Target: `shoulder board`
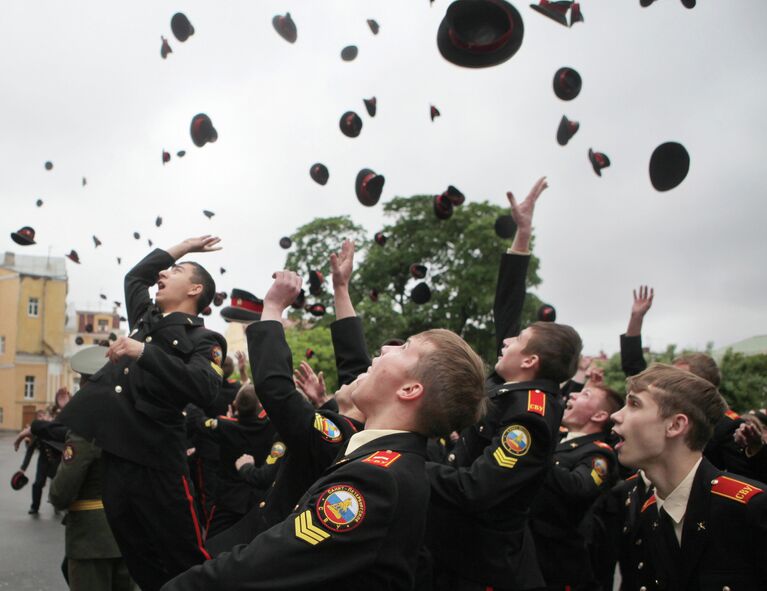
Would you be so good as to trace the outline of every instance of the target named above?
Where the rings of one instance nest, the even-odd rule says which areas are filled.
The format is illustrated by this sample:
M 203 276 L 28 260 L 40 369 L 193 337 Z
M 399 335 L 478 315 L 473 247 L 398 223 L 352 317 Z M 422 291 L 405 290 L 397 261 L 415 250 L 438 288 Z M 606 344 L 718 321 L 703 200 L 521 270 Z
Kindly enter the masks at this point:
M 635 479 L 639 476 L 638 472 L 630 476 L 625 479 L 627 481 L 631 481 Z
M 711 481 L 712 485 L 711 491 L 712 493 L 741 503 L 746 504 L 755 496 L 764 492 L 762 489 L 750 484 L 725 476 L 720 476 Z
M 388 468 L 401 457 L 400 453 L 389 450 L 384 451 L 378 451 L 361 461 L 372 464 L 385 468 Z
M 731 410 L 727 410 L 724 415 L 732 420 L 736 420 L 740 419 L 740 416 L 735 412 Z
M 602 441 L 596 440 L 591 443 L 603 449 L 611 451 L 614 451 L 612 447 L 608 444 Z
M 641 509 L 641 512 L 643 512 L 651 506 L 655 504 L 656 502 L 656 497 L 654 493 L 653 495 L 652 494 L 647 500 L 644 504 Z
M 220 415 L 219 414 L 218 419 L 229 421 L 232 422 L 238 422 L 238 419 L 235 417 L 229 417 L 225 415 Z
M 227 381 L 230 384 L 234 384 L 238 381 L 234 378 L 228 378 Z
M 267 418 L 267 412 L 263 409 L 258 413 L 257 417 L 259 420 L 263 420 Z
M 535 413 L 544 416 L 546 409 L 546 396 L 544 392 L 540 390 L 528 390 L 528 396 L 527 411 Z

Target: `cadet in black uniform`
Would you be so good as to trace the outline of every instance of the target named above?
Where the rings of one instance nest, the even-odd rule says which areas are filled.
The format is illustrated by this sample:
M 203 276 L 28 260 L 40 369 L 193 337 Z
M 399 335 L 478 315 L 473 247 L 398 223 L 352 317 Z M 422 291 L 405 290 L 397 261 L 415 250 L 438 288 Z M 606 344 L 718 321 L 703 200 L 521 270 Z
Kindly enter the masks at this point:
M 347 289 L 353 268 L 353 243 L 345 240 L 340 254 L 331 254 L 336 315 L 337 319 L 331 326 L 331 330 L 341 386 L 331 403 L 316 410 L 295 387 L 291 377 L 291 387 L 271 381 L 257 385 L 257 394 L 287 450 L 267 497 L 242 520 L 230 529 L 208 540 L 207 547 L 214 556 L 238 544 L 247 543 L 260 533 L 285 519 L 301 496 L 334 460 L 342 447 L 352 435 L 363 429 L 365 417 L 353 403 L 350 396 L 354 386 L 350 383 L 371 364 L 360 321 L 356 315 Z M 252 371 L 259 367 L 270 367 L 283 352 L 274 349 L 271 340 L 263 335 L 263 331 L 271 331 L 273 339 L 281 339 L 282 328 L 279 324 L 273 322 L 266 324 L 254 323 L 246 330 Z
M 312 484 L 287 518 L 256 538 L 248 546 L 240 546 L 170 581 L 163 590 L 289 590 L 327 588 L 408 591 L 412 588 L 418 550 L 421 544 L 430 488 L 424 474 L 426 436 L 444 434 L 476 419 L 483 399 L 483 373 L 481 360 L 460 337 L 448 331 L 434 330 L 414 336 L 402 347 L 386 347 L 367 372 L 359 377 L 351 398 L 367 418 L 367 429 L 350 437 L 345 454 Z M 258 392 L 268 389 L 277 400 L 293 393 L 292 361 L 279 317 L 295 298 L 302 282 L 294 272 L 279 272 L 264 300 L 263 319 L 247 328 L 251 352 L 262 342 L 271 353 L 268 358 L 251 356 L 254 384 Z M 337 438 L 338 432 L 325 422 L 323 431 L 328 439 Z
M 615 432 L 621 439 L 616 448 L 620 462 L 642 470 L 654 485 L 654 493 L 640 508 L 640 529 L 637 540 L 643 558 L 636 566 L 635 589 L 665 589 L 679 591 L 702 589 L 767 589 L 767 484 L 717 470 L 703 455 L 703 449 L 727 406 L 712 383 L 689 372 L 665 365 L 656 364 L 629 380 L 626 406 L 613 416 Z
M 588 381 L 581 391 L 571 393 L 565 408 L 562 424 L 569 431 L 554 452 L 553 465 L 547 475 L 542 488 L 531 507 L 530 527 L 535 541 L 536 554 L 548 590 L 561 590 L 594 589 L 596 585 L 590 565 L 590 557 L 585 538 L 580 529 L 581 523 L 593 503 L 613 486 L 618 478 L 617 459 L 612 447 L 604 440 L 609 436 L 612 425 L 610 416 L 622 407 L 622 397 L 603 384 Z
M 575 373 L 582 341 L 571 327 L 548 322 L 534 324 L 515 337 L 524 298 L 524 276 L 513 270 L 525 268 L 535 202 L 547 186 L 545 178 L 540 178 L 525 201 L 519 204 L 508 194 L 517 228 L 511 252 L 503 256 L 496 294 L 495 310 L 497 335 L 503 346 L 495 371 L 487 380 L 488 414 L 479 423 L 464 430 L 449 457 L 450 465 L 427 463 L 427 473 L 432 486 L 427 543 L 435 562 L 435 588 L 440 590 L 481 589 L 532 589 L 542 587 L 543 581 L 536 559 L 533 541 L 527 525 L 529 509 L 551 465 L 563 410 L 559 397 L 559 385 Z
M 58 420 L 89 441 L 94 441 L 103 450 L 104 478 L 103 499 L 108 520 L 133 578 L 144 591 L 156 590 L 171 577 L 209 557 L 202 544 L 201 529 L 194 507 L 193 490 L 188 475 L 183 409 L 190 402 L 205 408 L 220 391 L 226 344 L 222 336 L 206 329 L 197 314 L 210 302 L 216 287 L 209 274 L 195 262 L 173 263 L 187 253 L 217 251 L 218 238 L 206 236 L 187 240 L 167 251 L 156 249 L 126 275 L 125 286 L 130 336 L 118 338 L 109 348 L 108 357 L 111 362 L 97 372 L 59 415 Z M 151 301 L 148 290 L 156 282 L 158 289 L 155 302 Z

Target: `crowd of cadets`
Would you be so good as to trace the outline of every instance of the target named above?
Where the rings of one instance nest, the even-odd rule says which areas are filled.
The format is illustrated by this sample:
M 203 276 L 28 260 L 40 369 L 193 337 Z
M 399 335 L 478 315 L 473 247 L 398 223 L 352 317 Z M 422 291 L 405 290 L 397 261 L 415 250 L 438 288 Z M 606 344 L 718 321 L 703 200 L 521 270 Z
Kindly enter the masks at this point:
M 522 203 L 508 195 L 517 230 L 511 248 L 501 256 L 494 311 L 499 360 L 487 376 L 478 357 L 459 336 L 444 330 L 425 331 L 397 345 L 385 345 L 372 361 L 348 292 L 354 248 L 348 240 L 331 258 L 336 318 L 331 327 L 340 387 L 332 397 L 306 363 L 296 373 L 280 319 L 301 290 L 301 279 L 290 271 L 276 272 L 259 320 L 246 328 L 252 382 L 248 382 L 245 355 L 237 354 L 243 384 L 232 378 L 234 366 L 222 337 L 204 328 L 197 314 L 215 293 L 212 278 L 196 263 L 174 263 L 187 253 L 217 250 L 218 238 L 200 237 L 149 255 L 126 276 L 126 290 L 131 333 L 110 346 L 109 363 L 95 374 L 53 422 L 36 421 L 31 430 L 43 440 L 66 440 L 59 476 L 67 491 L 50 495 L 56 507 L 69 508 L 66 552 L 71 589 L 131 588 L 124 568 L 143 590 L 315 589 L 520 590 L 612 590 L 618 564 L 622 590 L 767 589 L 767 453 L 760 428 L 729 410 L 718 392 L 719 372 L 712 358 L 698 353 L 646 369 L 641 340 L 642 320 L 652 304 L 653 292 L 643 287 L 635 295 L 629 325 L 620 342 L 628 396 L 608 388 L 599 369 L 581 354 L 581 338 L 571 327 L 547 321 L 520 327 L 535 203 L 547 185 L 542 178 Z M 147 289 L 158 282 L 157 300 L 150 302 Z M 100 542 L 84 552 L 89 535 Z

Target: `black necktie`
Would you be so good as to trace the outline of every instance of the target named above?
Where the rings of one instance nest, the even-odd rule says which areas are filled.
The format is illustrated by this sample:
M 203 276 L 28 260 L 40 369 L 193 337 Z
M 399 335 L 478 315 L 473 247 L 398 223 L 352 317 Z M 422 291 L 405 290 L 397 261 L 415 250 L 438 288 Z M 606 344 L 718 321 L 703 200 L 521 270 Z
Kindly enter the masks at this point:
M 660 529 L 669 549 L 673 554 L 676 560 L 681 550 L 680 545 L 675 532 L 674 523 L 670 516 L 663 507 L 659 511 L 659 515 Z

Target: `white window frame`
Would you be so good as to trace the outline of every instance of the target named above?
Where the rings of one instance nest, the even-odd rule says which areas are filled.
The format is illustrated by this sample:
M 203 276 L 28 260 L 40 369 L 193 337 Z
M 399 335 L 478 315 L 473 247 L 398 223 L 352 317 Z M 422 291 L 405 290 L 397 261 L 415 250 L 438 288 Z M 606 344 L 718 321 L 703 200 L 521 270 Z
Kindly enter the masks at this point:
M 34 400 L 35 394 L 35 382 L 36 384 L 35 376 L 25 376 L 24 389 L 24 400 Z
M 28 300 L 28 317 L 39 317 L 39 308 L 40 304 L 39 302 L 39 298 L 30 297 Z

